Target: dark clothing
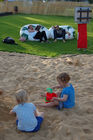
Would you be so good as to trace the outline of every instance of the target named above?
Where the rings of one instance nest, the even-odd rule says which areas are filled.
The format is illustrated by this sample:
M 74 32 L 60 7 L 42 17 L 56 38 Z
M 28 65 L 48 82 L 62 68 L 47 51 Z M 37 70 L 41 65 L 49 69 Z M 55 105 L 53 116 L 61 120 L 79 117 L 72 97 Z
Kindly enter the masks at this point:
M 30 131 L 20 130 L 23 132 L 36 132 L 41 129 L 40 128 L 40 127 L 43 121 L 43 118 L 40 116 L 38 116 L 36 117 L 37 121 L 37 126 L 33 129 L 35 130 Z M 16 120 L 16 124 L 18 127 L 18 122 L 20 121 Z
M 40 42 L 43 41 L 44 38 L 44 41 L 47 41 L 47 37 L 45 31 L 41 31 L 43 32 L 38 31 L 35 36 L 34 39 L 40 39 Z
M 57 30 L 58 29 L 54 29 L 54 41 L 57 37 L 58 38 L 64 37 L 63 38 L 65 41 L 65 36 L 66 32 L 65 29 L 60 28 Z

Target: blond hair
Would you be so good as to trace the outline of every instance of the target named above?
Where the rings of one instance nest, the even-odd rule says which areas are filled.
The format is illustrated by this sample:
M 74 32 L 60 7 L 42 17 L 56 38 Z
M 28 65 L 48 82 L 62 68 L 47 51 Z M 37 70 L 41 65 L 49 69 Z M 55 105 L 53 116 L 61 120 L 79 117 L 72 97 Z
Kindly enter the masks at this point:
M 70 81 L 70 77 L 69 74 L 65 73 L 62 73 L 58 75 L 57 78 L 58 79 L 62 81 L 63 82 L 68 83 Z
M 20 104 L 25 104 L 23 103 L 27 102 L 28 98 L 28 94 L 27 93 L 24 89 L 21 89 L 17 91 L 16 94 L 16 99 L 19 105 Z

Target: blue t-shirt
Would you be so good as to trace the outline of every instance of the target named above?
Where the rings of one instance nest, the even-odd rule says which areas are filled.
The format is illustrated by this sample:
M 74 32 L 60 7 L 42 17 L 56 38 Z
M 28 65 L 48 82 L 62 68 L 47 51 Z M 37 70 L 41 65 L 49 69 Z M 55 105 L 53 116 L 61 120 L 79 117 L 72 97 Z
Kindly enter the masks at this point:
M 19 130 L 24 131 L 30 131 L 34 130 L 34 129 L 37 125 L 37 120 L 34 114 L 34 113 L 36 109 L 35 105 L 31 103 L 26 103 L 22 104 L 19 104 L 14 107 L 12 111 L 16 113 L 18 121 L 18 126 L 17 126 Z
M 63 95 L 67 95 L 68 96 L 67 100 L 63 102 L 64 108 L 71 108 L 75 106 L 75 91 L 72 85 L 73 84 L 69 84 L 69 86 L 64 88 L 63 89 L 61 93 L 60 97 L 63 98 Z

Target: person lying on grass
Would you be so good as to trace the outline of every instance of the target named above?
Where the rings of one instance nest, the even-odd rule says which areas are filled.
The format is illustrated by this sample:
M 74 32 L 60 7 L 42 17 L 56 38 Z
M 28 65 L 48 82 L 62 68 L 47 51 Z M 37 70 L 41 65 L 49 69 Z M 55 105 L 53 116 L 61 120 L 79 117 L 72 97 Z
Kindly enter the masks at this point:
M 37 25 L 35 29 L 31 26 L 33 25 L 29 25 L 28 27 L 28 31 L 33 39 L 37 39 L 41 42 L 48 42 L 47 38 L 46 33 L 45 31 L 40 31 L 40 27 L 42 26 L 38 25 Z M 27 40 L 28 39 L 28 35 L 24 34 L 23 33 L 19 40 L 23 42 Z

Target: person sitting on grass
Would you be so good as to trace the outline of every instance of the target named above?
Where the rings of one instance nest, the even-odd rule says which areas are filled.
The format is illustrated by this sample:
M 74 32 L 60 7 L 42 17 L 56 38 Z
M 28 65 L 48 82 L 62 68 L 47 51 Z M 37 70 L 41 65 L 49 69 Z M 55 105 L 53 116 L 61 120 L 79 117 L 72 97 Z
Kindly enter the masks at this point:
M 66 38 L 65 40 L 65 36 L 67 33 L 70 37 L 70 33 L 65 31 L 65 29 L 61 28 L 57 25 L 52 27 L 53 28 L 54 36 L 54 42 L 58 41 L 57 40 L 57 38 L 64 38 L 62 39 L 65 44 Z
M 10 112 L 10 114 L 12 114 L 16 115 L 17 121 L 16 119 L 16 123 L 18 130 L 19 130 L 23 132 L 37 132 L 39 130 L 42 123 L 44 117 L 44 113 L 42 112 L 38 112 L 34 104 L 28 102 L 28 95 L 26 91 L 22 89 L 18 91 L 17 90 L 16 96 L 16 100 L 18 105 L 15 106 Z
M 75 106 L 75 93 L 74 88 L 70 82 L 69 84 L 70 78 L 70 76 L 66 73 L 62 73 L 57 76 L 57 80 L 59 84 L 58 86 L 53 87 L 53 89 L 58 88 L 56 89 L 61 88 L 62 88 L 62 91 L 57 93 L 57 97 L 53 97 L 52 102 L 41 104 L 36 104 L 36 105 L 44 107 L 52 107 L 56 106 L 59 110 L 63 108 L 71 108 Z

